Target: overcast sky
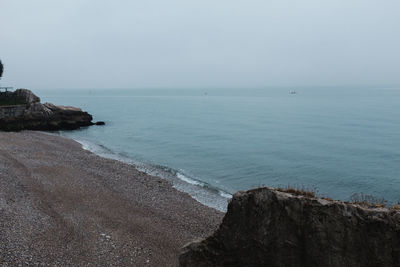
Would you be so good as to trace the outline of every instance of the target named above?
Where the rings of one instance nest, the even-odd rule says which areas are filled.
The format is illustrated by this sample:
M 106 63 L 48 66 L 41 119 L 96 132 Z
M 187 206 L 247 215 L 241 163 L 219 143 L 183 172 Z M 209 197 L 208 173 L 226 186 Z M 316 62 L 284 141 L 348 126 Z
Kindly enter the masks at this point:
M 6 66 L 2 85 L 32 88 L 120 88 L 159 87 L 246 87 L 331 85 L 400 85 L 400 0 L 197 0 L 15 0 L 0 0 L 0 57 Z

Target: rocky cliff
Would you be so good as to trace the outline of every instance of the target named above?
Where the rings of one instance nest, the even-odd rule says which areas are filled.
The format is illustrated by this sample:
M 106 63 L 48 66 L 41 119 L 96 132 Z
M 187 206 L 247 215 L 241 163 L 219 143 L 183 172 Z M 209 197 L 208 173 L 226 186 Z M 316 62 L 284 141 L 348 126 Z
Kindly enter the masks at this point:
M 56 106 L 50 103 L 40 103 L 40 98 L 35 95 L 30 91 L 26 89 L 19 89 L 14 92 L 5 92 L 1 93 L 0 98 L 2 105 L 0 105 L 0 130 L 10 131 L 29 130 L 53 130 L 76 129 L 80 127 L 93 125 L 92 116 L 78 108 L 62 106 Z
M 377 266 L 400 266 L 400 213 L 386 208 L 366 208 L 353 204 L 286 193 L 269 188 L 261 188 L 235 194 L 229 205 L 228 210 L 218 230 L 211 236 L 205 240 L 191 243 L 184 247 L 180 256 L 180 266 L 299 266 L 310 267 Z

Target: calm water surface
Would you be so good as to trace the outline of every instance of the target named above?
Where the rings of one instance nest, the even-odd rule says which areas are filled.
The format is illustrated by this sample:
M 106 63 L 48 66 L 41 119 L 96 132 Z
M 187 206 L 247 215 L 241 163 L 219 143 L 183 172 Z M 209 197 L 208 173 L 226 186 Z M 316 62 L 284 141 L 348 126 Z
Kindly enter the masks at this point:
M 320 88 L 213 89 L 129 89 L 34 90 L 46 101 L 61 105 L 76 105 L 94 115 L 94 119 L 107 122 L 105 127 L 96 126 L 77 131 L 60 133 L 80 141 L 87 148 L 99 154 L 132 162 L 149 172 L 174 180 L 177 187 L 189 192 L 202 202 L 223 209 L 225 198 L 219 199 L 211 192 L 230 193 L 262 185 L 274 186 L 297 185 L 317 188 L 320 195 L 346 200 L 356 191 L 384 198 L 392 202 L 400 201 L 400 88 Z M 200 193 L 199 186 L 215 189 L 210 192 Z M 289 94 L 289 90 L 296 90 L 298 94 Z

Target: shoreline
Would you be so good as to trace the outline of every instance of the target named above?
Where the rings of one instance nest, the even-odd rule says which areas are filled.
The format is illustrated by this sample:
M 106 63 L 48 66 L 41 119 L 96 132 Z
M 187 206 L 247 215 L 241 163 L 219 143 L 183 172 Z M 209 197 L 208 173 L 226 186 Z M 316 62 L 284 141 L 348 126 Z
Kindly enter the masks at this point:
M 103 158 L 115 160 L 132 165 L 137 169 L 151 176 L 155 176 L 168 181 L 172 183 L 173 187 L 180 191 L 188 194 L 197 201 L 204 205 L 219 210 L 217 211 L 226 212 L 229 200 L 233 197 L 231 194 L 204 182 L 190 177 L 180 171 L 168 167 L 144 162 L 140 162 L 126 156 L 121 155 L 104 146 L 95 143 L 95 142 L 80 138 L 74 138 L 63 134 L 66 133 L 62 131 L 58 133 L 45 133 L 73 140 L 81 145 L 83 149 Z
M 145 266 L 177 266 L 180 247 L 195 239 L 207 237 L 216 230 L 224 214 L 201 204 L 186 193 L 180 192 L 168 181 L 139 171 L 132 165 L 115 160 L 103 158 L 83 149 L 79 143 L 71 139 L 46 133 L 25 131 L 17 133 L 0 132 L 0 138 L 5 141 L 0 143 L 0 264 L 19 264 L 82 265 L 89 266 L 104 265 Z

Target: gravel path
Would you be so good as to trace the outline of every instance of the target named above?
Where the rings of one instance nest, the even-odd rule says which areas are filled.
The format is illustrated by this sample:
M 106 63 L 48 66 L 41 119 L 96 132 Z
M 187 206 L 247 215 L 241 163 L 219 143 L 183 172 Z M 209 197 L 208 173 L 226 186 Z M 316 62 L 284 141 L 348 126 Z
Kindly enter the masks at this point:
M 138 171 L 134 166 L 113 160 L 102 158 L 82 149 L 75 141 L 43 133 L 26 131 L 18 133 L 0 133 L 0 266 L 177 266 L 179 249 L 185 244 L 195 239 L 205 237 L 215 231 L 221 221 L 223 214 L 200 204 L 185 193 L 179 192 L 172 187 L 169 182 Z

